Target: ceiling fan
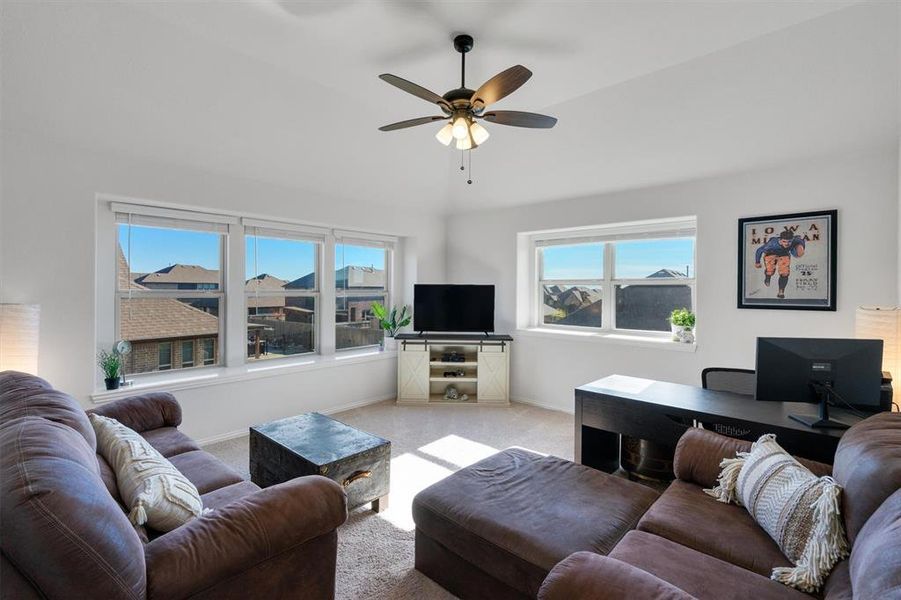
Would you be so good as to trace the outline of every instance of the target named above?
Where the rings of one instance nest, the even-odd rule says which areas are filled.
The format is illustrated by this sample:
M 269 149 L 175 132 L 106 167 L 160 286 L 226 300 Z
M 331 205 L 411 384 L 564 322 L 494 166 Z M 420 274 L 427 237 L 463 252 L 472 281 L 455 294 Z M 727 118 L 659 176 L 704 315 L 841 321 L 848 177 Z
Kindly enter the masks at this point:
M 447 146 L 456 139 L 455 147 L 460 150 L 470 150 L 476 148 L 488 139 L 490 133 L 477 121 L 482 120 L 503 125 L 530 128 L 551 128 L 557 123 L 556 118 L 536 113 L 500 110 L 485 110 L 491 105 L 517 90 L 532 76 L 532 71 L 520 65 L 511 67 L 494 76 L 475 90 L 468 89 L 465 84 L 465 56 L 473 47 L 474 42 L 472 36 L 463 34 L 454 37 L 454 48 L 461 53 L 461 87 L 446 92 L 443 97 L 416 84 L 391 74 L 381 74 L 380 78 L 390 84 L 438 106 L 444 114 L 407 120 L 379 127 L 380 131 L 392 131 L 440 121 L 448 121 L 436 135 L 437 140 Z

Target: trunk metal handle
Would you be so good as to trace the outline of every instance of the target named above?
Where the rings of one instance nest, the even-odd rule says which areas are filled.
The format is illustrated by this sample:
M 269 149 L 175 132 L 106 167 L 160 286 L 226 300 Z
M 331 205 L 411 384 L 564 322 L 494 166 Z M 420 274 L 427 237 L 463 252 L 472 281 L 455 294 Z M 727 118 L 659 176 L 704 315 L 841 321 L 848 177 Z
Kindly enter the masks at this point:
M 346 488 L 351 484 L 360 479 L 371 478 L 372 472 L 368 470 L 364 471 L 357 471 L 352 474 L 345 479 L 342 485 Z

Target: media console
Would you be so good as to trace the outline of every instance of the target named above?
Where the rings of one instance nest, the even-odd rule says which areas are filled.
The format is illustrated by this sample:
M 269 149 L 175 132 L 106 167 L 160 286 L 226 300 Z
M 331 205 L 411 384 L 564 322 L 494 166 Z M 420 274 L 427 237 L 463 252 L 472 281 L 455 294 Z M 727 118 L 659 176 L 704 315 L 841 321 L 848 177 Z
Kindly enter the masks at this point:
M 396 336 L 398 344 L 398 404 L 440 404 L 509 405 L 509 384 L 510 354 L 513 337 L 502 334 L 403 333 Z M 454 385 L 459 392 L 467 396 L 467 400 L 449 400 L 445 398 L 445 391 L 448 385 Z

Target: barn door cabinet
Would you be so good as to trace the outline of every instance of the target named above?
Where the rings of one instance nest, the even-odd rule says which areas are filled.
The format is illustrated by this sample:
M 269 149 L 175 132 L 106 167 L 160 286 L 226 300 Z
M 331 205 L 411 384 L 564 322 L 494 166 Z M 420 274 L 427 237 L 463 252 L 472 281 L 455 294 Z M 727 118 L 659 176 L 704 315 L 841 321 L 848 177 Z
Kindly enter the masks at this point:
M 398 404 L 440 404 L 509 405 L 509 377 L 512 336 L 498 334 L 398 334 Z M 449 384 L 455 387 L 463 399 L 452 400 L 446 399 L 446 391 Z

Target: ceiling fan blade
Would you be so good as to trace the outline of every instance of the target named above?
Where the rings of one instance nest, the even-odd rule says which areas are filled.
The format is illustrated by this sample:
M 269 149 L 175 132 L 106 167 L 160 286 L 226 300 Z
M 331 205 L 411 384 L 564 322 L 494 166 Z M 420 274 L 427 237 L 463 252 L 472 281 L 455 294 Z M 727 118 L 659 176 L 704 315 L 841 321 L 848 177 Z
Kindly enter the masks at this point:
M 450 104 L 441 96 L 416 84 L 391 74 L 383 74 L 378 77 L 388 83 L 406 92 L 432 103 L 436 104 L 449 114 L 452 110 Z
M 391 131 L 416 126 L 431 123 L 436 121 L 447 120 L 448 116 L 433 116 L 429 117 L 422 117 L 403 121 L 383 126 L 378 129 L 381 131 Z
M 487 121 L 494 123 L 511 126 L 530 128 L 552 128 L 557 122 L 556 118 L 535 113 L 516 111 L 491 111 L 484 114 L 483 118 Z
M 516 65 L 499 73 L 480 86 L 472 96 L 470 102 L 473 108 L 477 112 L 507 96 L 523 85 L 533 75 L 530 70 L 521 65 Z

